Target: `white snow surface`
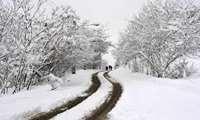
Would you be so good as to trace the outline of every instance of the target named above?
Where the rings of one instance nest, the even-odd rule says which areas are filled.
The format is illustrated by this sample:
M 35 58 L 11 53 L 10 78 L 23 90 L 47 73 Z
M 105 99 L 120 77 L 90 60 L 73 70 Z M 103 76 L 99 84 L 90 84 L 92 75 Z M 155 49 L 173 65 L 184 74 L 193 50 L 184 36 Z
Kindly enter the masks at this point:
M 43 85 L 36 87 L 29 91 L 23 91 L 13 95 L 0 96 L 0 120 L 22 120 L 27 118 L 23 118 L 23 117 L 33 113 L 44 112 L 48 111 L 53 107 L 63 104 L 63 102 L 71 100 L 76 97 L 81 95 L 86 89 L 88 89 L 91 84 L 91 75 L 97 71 L 91 70 L 80 70 L 74 75 L 66 76 L 62 79 L 64 80 L 66 84 L 61 87 L 57 89 L 52 91 L 50 85 Z
M 96 110 L 106 99 L 109 95 L 112 90 L 112 84 L 106 80 L 103 76 L 103 72 L 102 72 L 98 74 L 99 80 L 100 78 L 101 85 L 97 91 L 85 100 L 76 106 L 71 109 L 64 112 L 60 114 L 59 114 L 51 120 L 81 120 L 85 118 L 86 116 L 90 115 L 92 111 Z
M 120 68 L 110 73 L 112 77 L 123 85 L 123 93 L 115 108 L 109 113 L 110 120 L 200 120 L 200 74 L 196 74 L 193 76 L 183 79 L 174 80 L 170 79 L 157 78 L 149 76 L 139 73 L 134 73 L 130 72 L 127 68 Z

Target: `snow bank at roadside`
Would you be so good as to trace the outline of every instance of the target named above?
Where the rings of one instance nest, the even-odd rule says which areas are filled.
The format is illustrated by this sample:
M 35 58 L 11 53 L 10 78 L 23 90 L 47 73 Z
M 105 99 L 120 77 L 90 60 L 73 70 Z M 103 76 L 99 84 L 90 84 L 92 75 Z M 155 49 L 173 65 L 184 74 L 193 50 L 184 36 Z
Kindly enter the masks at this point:
M 25 115 L 35 112 L 35 113 L 48 111 L 51 108 L 60 105 L 64 102 L 70 100 L 71 100 L 76 97 L 79 96 L 90 86 L 91 82 L 91 75 L 96 71 L 90 70 L 85 71 L 83 70 L 79 70 L 76 75 L 72 75 L 67 78 L 66 85 L 56 90 L 52 91 L 50 85 L 43 85 L 36 87 L 33 89 L 29 91 L 23 91 L 18 93 L 14 95 L 9 95 L 0 97 L 0 119 L 3 120 L 13 120 L 17 119 L 22 120 L 23 115 Z
M 100 78 L 101 84 L 101 85 L 97 91 L 81 103 L 76 106 L 73 108 L 64 112 L 64 113 L 59 114 L 51 120 L 79 120 L 90 114 L 91 114 L 91 112 L 100 106 L 106 99 L 109 95 L 109 94 L 112 90 L 112 84 L 106 80 L 105 79 L 103 76 L 103 73 L 98 74 L 98 76 Z
M 111 120 L 199 120 L 200 118 L 200 79 L 200 75 L 196 74 L 197 75 L 184 79 L 175 80 L 167 79 L 161 79 L 153 77 L 138 73 L 131 73 L 128 69 L 122 68 L 118 68 L 120 69 L 114 71 L 109 74 L 122 84 L 124 89 L 123 93 L 115 108 L 109 113 Z

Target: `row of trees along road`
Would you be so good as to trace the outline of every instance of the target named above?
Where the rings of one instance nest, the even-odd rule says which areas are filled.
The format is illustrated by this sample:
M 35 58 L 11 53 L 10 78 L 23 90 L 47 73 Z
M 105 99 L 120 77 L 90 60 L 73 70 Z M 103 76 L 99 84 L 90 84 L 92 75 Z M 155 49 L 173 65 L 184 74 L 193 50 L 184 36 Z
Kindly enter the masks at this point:
M 104 27 L 98 24 L 92 24 L 87 21 L 82 21 L 72 8 L 68 6 L 64 7 L 57 7 L 50 10 L 46 11 L 47 5 L 46 0 L 8 0 L 4 1 L 0 0 L 0 87 L 1 93 L 5 94 L 9 88 L 14 94 L 22 89 L 28 89 L 32 86 L 42 82 L 40 78 L 51 73 L 57 76 L 61 76 L 68 70 L 72 68 L 74 69 L 83 67 L 87 68 L 91 67 L 96 68 L 98 67 L 100 63 L 101 55 L 105 53 L 110 45 L 110 43 L 106 42 L 107 36 Z M 100 58 L 96 59 L 98 55 Z
M 190 70 L 187 66 L 187 58 L 190 57 L 199 56 L 200 48 L 200 7 L 196 3 L 191 1 L 167 0 L 157 0 L 149 2 L 143 8 L 135 17 L 130 20 L 128 25 L 124 32 L 121 33 L 121 38 L 117 49 L 113 52 L 119 64 L 129 64 L 134 71 L 139 72 L 143 72 L 155 76 L 159 77 L 163 77 L 176 78 L 183 77 L 190 74 Z

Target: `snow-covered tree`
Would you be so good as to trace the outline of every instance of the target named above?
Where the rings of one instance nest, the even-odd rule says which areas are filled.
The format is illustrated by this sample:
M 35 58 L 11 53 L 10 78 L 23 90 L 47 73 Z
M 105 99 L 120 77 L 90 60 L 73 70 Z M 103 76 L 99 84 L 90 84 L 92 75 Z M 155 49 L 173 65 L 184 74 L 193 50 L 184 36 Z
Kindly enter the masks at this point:
M 177 66 L 183 66 L 181 61 L 187 56 L 195 56 L 199 54 L 199 48 L 200 42 L 199 38 L 200 34 L 199 27 L 200 19 L 200 12 L 199 6 L 194 3 L 190 2 L 183 2 L 171 0 L 167 1 L 157 0 L 159 1 L 153 1 L 148 3 L 137 16 L 130 20 L 129 24 L 126 29 L 121 35 L 121 40 L 117 49 L 114 53 L 120 64 L 124 64 L 131 63 L 134 70 L 160 77 L 181 77 L 182 75 L 178 74 L 174 76 L 170 76 L 176 71 L 179 71 L 181 69 L 174 69 L 179 67 Z
M 57 76 L 62 76 L 68 70 L 75 66 L 80 68 L 93 60 L 98 54 L 102 54 L 106 52 L 108 48 L 109 43 L 105 41 L 107 37 L 106 33 L 104 29 L 101 25 L 93 25 L 88 22 L 83 22 L 75 12 L 70 6 L 62 6 L 53 8 L 50 13 L 45 11 L 46 0 L 37 0 L 33 1 L 29 0 L 9 0 L 7 1 L 1 1 L 0 8 L 0 83 L 1 93 L 6 93 L 9 88 L 13 93 L 17 92 L 25 88 L 29 89 L 31 86 L 43 81 L 42 77 L 47 75 L 51 73 Z M 96 26 L 96 28 L 90 27 L 92 26 Z M 96 40 L 97 42 L 93 42 Z

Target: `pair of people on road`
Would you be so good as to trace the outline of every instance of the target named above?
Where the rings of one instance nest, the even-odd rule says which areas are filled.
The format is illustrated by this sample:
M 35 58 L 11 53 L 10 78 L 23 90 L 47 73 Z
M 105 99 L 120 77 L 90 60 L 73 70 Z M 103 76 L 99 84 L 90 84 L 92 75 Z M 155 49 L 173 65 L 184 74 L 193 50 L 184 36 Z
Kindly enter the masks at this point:
M 114 68 L 110 65 L 108 66 L 106 66 L 106 71 L 110 71 Z

